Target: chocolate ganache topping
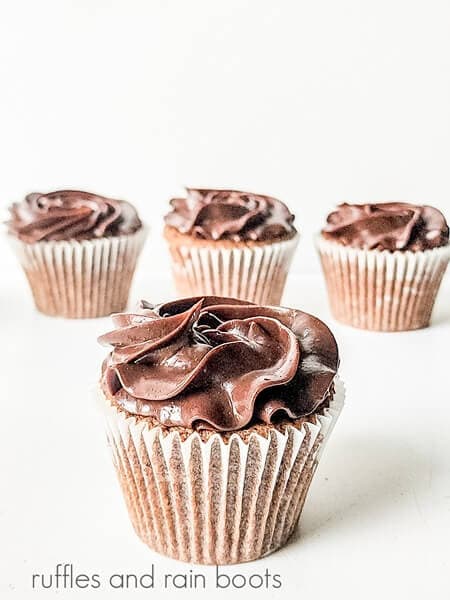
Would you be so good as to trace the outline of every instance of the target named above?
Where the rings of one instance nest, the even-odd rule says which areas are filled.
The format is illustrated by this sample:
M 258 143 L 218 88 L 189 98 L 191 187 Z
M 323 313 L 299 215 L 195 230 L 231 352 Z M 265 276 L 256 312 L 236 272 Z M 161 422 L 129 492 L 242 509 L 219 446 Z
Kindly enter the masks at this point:
M 83 191 L 63 190 L 46 194 L 34 193 L 27 195 L 22 202 L 13 204 L 10 209 L 11 217 L 8 223 L 10 232 L 26 243 L 32 243 L 40 241 L 81 240 L 135 233 L 142 225 L 134 208 L 126 201 L 110 199 Z
M 137 313 L 112 315 L 115 330 L 100 337 L 99 342 L 113 348 L 103 365 L 101 385 L 108 398 L 119 407 L 130 413 L 156 419 L 161 425 L 234 432 L 256 422 L 270 423 L 276 416 L 294 419 L 311 414 L 332 397 L 334 380 L 339 362 L 336 341 L 324 323 L 309 314 L 289 308 L 265 307 L 239 300 L 217 297 L 196 297 L 153 306 L 143 301 Z
M 253 241 L 261 241 L 281 238 L 295 234 L 296 230 L 293 225 L 294 217 L 284 203 L 272 197 L 239 191 L 227 190 L 193 189 L 188 187 L 186 198 L 175 198 L 170 201 L 172 211 L 164 217 L 166 224 L 175 228 L 181 233 L 191 235 L 196 238 L 211 240 Z
M 393 202 L 387 203 L 355 205 L 344 203 L 328 216 L 326 227 L 321 231 L 324 238 L 348 246 L 365 249 L 390 250 L 388 251 L 403 250 L 420 251 L 446 245 L 449 240 L 449 229 L 445 219 L 440 211 L 430 206 L 418 206 L 406 203 Z

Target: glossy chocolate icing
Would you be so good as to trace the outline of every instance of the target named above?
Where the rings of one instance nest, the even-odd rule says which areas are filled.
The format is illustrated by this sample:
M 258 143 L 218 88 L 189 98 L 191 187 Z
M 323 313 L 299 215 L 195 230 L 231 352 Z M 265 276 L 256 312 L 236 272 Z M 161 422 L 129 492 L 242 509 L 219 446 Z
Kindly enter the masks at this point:
M 260 241 L 282 238 L 292 235 L 297 231 L 293 225 L 294 217 L 284 203 L 272 197 L 232 190 L 188 189 L 185 198 L 175 198 L 170 201 L 172 211 L 164 217 L 166 224 L 175 228 L 181 233 L 191 235 L 196 238 L 209 240 Z
M 326 239 L 337 242 L 343 245 L 357 248 L 395 251 L 400 250 L 420 251 L 442 246 L 447 244 L 449 240 L 449 229 L 445 219 L 440 211 L 430 206 L 420 206 L 399 202 L 355 205 L 345 203 L 340 205 L 327 217 L 327 224 L 322 231 L 322 236 Z
M 9 232 L 25 242 L 30 243 L 42 241 L 81 240 L 129 234 L 136 232 L 142 225 L 133 206 L 124 201 L 110 199 L 83 191 L 63 190 L 46 194 L 34 193 L 27 195 L 22 202 L 13 204 L 10 209 L 11 217 L 8 223 Z
M 334 379 L 338 366 L 338 352 L 335 339 L 324 323 L 309 314 L 289 308 L 265 307 L 234 299 L 214 297 L 197 297 L 154 306 L 144 302 L 136 313 L 112 315 L 115 330 L 100 337 L 99 342 L 113 348 L 104 363 L 101 382 L 103 390 L 112 402 L 131 414 L 155 418 L 161 425 L 227 431 L 242 429 L 254 422 L 270 423 L 276 417 L 294 419 L 311 414 L 332 396 Z

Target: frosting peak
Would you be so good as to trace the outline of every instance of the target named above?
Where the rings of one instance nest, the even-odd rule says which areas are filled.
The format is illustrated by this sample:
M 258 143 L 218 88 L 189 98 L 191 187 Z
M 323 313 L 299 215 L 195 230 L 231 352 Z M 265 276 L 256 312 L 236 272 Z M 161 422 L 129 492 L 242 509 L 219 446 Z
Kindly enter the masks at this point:
M 446 245 L 449 240 L 449 229 L 445 219 L 440 211 L 430 206 L 418 206 L 411 204 L 399 202 L 355 205 L 345 203 L 340 205 L 327 217 L 327 224 L 322 231 L 323 238 L 348 246 L 365 249 L 387 250 L 391 251 L 400 250 L 420 251 Z
M 185 198 L 175 198 L 170 201 L 172 210 L 165 218 L 166 224 L 173 227 L 183 234 L 188 234 L 200 239 L 215 240 L 225 239 L 235 241 L 251 240 L 256 241 L 269 240 L 291 235 L 296 232 L 293 225 L 294 217 L 284 203 L 272 197 L 232 190 L 216 190 L 187 188 Z
M 27 195 L 21 203 L 14 203 L 10 209 L 11 217 L 8 223 L 10 232 L 26 243 L 32 243 L 40 241 L 79 240 L 135 233 L 142 225 L 134 208 L 128 202 L 110 199 L 83 191 L 63 190 L 46 194 L 34 193 Z
M 205 297 L 180 300 L 154 307 L 144 301 L 137 313 L 113 315 L 114 330 L 99 338 L 100 343 L 113 347 L 103 366 L 102 387 L 113 401 L 130 413 L 154 418 L 163 425 L 231 431 L 243 428 L 253 421 L 270 422 L 277 413 L 293 419 L 313 413 L 330 394 L 338 363 L 337 347 L 333 335 L 321 321 L 303 312 L 287 308 L 263 307 L 230 298 Z

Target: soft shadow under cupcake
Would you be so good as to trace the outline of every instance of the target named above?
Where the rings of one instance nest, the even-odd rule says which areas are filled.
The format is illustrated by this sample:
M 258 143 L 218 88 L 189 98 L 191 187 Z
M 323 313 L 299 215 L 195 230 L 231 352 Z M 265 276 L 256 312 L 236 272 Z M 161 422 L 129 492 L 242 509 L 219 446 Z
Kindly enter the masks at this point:
M 434 307 L 431 319 L 431 324 L 435 326 L 445 324 L 450 324 L 450 281 L 447 282 L 446 280 L 450 280 L 450 272 L 447 273 L 444 279 L 444 282 L 437 296 L 435 307 Z
M 415 494 L 429 484 L 430 471 L 428 458 L 401 439 L 382 436 L 376 437 L 365 437 L 355 436 L 337 440 L 332 452 L 326 452 L 321 465 L 320 470 L 312 484 L 309 497 L 306 502 L 300 527 L 295 530 L 287 545 L 304 543 L 306 539 L 319 535 L 325 530 L 353 527 L 358 522 L 387 513 L 411 502 L 411 493 Z

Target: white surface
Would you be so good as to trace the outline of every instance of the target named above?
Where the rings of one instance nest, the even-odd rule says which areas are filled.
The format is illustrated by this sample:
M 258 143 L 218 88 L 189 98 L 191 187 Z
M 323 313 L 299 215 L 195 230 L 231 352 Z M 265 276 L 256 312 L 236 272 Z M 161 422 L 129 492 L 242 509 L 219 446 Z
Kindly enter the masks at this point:
M 283 583 L 281 591 L 236 591 L 234 597 L 293 597 L 376 599 L 385 597 L 445 599 L 449 596 L 450 464 L 450 404 L 445 380 L 448 369 L 448 344 L 450 329 L 450 277 L 442 290 L 431 329 L 401 334 L 370 334 L 331 322 L 321 278 L 303 273 L 301 244 L 284 302 L 315 313 L 331 325 L 341 347 L 342 375 L 347 388 L 347 402 L 317 471 L 302 518 L 300 534 L 283 550 L 264 560 L 225 569 L 230 574 L 279 573 Z M 0 252 L 8 263 L 0 301 L 0 325 L 2 333 L 0 386 L 4 406 L 0 425 L 2 489 L 0 499 L 1 560 L 0 597 L 27 599 L 41 595 L 30 590 L 32 573 L 51 573 L 57 563 L 74 563 L 78 572 L 99 573 L 105 581 L 114 572 L 144 573 L 154 564 L 158 574 L 188 572 L 188 566 L 161 557 L 147 549 L 132 531 L 106 448 L 102 423 L 90 389 L 96 380 L 105 350 L 96 344 L 96 336 L 110 328 L 109 320 L 69 321 L 48 318 L 35 313 L 20 272 L 13 273 L 13 260 L 1 243 Z M 154 239 L 144 252 L 132 298 L 169 298 L 172 294 L 167 278 L 153 271 L 155 253 L 163 251 Z M 61 597 L 112 598 L 110 589 L 59 593 Z M 175 592 L 162 592 L 158 583 L 157 590 L 133 592 L 136 597 L 172 597 Z M 213 589 L 214 568 L 200 567 L 193 569 L 207 576 Z M 178 597 L 195 598 L 205 592 L 177 592 Z M 131 597 L 116 590 L 114 597 Z M 45 591 L 45 597 L 52 597 L 56 592 Z
M 167 199 L 180 185 L 229 186 L 274 194 L 285 200 L 296 214 L 302 237 L 284 302 L 308 310 L 330 322 L 341 347 L 343 376 L 348 390 L 347 404 L 325 453 L 304 511 L 300 536 L 284 550 L 260 562 L 228 569 L 232 573 L 281 573 L 282 591 L 236 592 L 235 597 L 365 598 L 449 598 L 450 512 L 450 409 L 447 379 L 450 324 L 450 275 L 441 291 L 433 326 L 430 330 L 400 334 L 370 334 L 331 323 L 311 238 L 337 201 L 404 200 L 432 203 L 450 214 L 450 76 L 450 5 L 444 0 L 317 1 L 311 2 L 256 0 L 199 1 L 0 0 L 0 207 L 5 207 L 29 191 L 77 187 L 132 200 L 152 227 L 133 296 L 158 301 L 170 298 L 167 256 L 158 238 Z M 130 527 L 104 444 L 103 430 L 88 388 L 95 383 L 104 351 L 94 339 L 109 327 L 107 319 L 85 322 L 52 320 L 34 313 L 24 281 L 6 247 L 0 242 L 2 281 L 0 289 L 0 381 L 3 411 L 0 421 L 0 598 L 39 598 L 30 588 L 32 572 L 50 573 L 58 562 L 73 563 L 79 571 L 108 575 L 115 571 L 143 572 L 154 562 L 158 571 L 185 571 L 187 567 L 154 555 L 139 542 Z M 106 590 L 59 593 L 57 597 L 108 598 L 131 596 Z M 133 594 L 148 598 L 174 595 L 156 590 Z

